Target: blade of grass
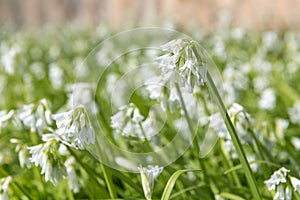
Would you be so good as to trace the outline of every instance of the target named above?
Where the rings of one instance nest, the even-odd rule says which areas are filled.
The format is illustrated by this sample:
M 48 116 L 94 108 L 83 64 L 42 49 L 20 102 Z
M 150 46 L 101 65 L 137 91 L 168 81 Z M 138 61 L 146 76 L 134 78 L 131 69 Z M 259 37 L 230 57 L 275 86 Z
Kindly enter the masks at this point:
M 268 161 L 260 160 L 256 160 L 248 163 L 251 164 L 266 164 L 272 166 L 274 166 L 278 168 L 282 166 Z M 240 163 L 239 165 L 235 165 L 237 166 L 231 168 L 231 169 L 226 170 L 224 173 L 225 175 L 232 172 L 237 170 L 242 169 L 242 165 Z
M 176 182 L 176 181 L 180 175 L 186 172 L 193 171 L 202 171 L 200 170 L 187 169 L 185 170 L 179 170 L 173 173 L 172 175 L 168 181 L 165 187 L 161 200 L 166 200 L 170 199 L 170 196 L 174 186 Z
M 233 200 L 245 200 L 245 199 L 241 197 L 231 193 L 222 193 L 219 195 L 223 198 Z

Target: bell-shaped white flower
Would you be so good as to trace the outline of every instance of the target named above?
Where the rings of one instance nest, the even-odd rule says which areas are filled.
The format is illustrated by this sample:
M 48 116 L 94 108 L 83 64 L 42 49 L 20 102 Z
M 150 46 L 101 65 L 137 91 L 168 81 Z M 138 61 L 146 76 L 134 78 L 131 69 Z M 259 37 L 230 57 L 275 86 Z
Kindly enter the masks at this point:
M 86 111 L 84 107 L 78 107 L 76 108 L 71 110 L 67 112 L 64 112 L 52 115 L 52 117 L 56 122 L 57 128 L 56 132 L 63 143 L 69 146 L 76 147 L 74 148 L 84 149 L 84 144 L 94 144 L 95 142 L 95 135 L 94 130 L 89 119 Z
M 200 86 L 204 84 L 206 78 L 207 68 L 206 63 L 201 60 L 200 55 L 196 55 L 196 51 L 200 50 L 199 44 L 195 41 L 186 39 L 177 39 L 171 41 L 166 44 L 161 46 L 161 49 L 165 54 L 159 57 L 155 60 L 159 65 L 161 69 L 162 73 L 163 80 L 170 81 L 175 83 L 179 83 L 182 87 L 186 86 L 189 92 L 193 92 L 194 88 L 196 84 Z
M 273 190 L 275 190 L 277 185 L 279 185 L 281 183 L 286 183 L 287 180 L 286 179 L 287 174 L 291 171 L 283 167 L 273 173 L 271 176 L 271 178 L 265 181 L 264 182 L 270 191 Z
M 148 168 L 147 168 L 140 166 L 138 168 L 140 172 L 142 184 L 143 189 L 145 197 L 147 200 L 151 199 L 152 193 L 154 186 L 154 181 L 162 171 L 163 169 L 163 167 L 155 166 L 148 166 Z
M 52 140 L 49 140 L 45 143 L 39 144 L 35 146 L 28 147 L 29 152 L 31 155 L 30 162 L 34 163 L 36 165 L 34 166 L 39 166 L 42 168 L 41 173 L 45 175 L 45 180 L 51 182 L 55 185 L 60 180 L 66 176 L 66 169 L 62 162 L 62 158 L 61 160 L 59 153 L 58 155 L 58 146 L 59 148 L 58 142 L 54 139 L 50 139 Z
M 300 194 L 300 180 L 294 177 L 291 177 L 291 183 L 295 191 L 299 194 Z

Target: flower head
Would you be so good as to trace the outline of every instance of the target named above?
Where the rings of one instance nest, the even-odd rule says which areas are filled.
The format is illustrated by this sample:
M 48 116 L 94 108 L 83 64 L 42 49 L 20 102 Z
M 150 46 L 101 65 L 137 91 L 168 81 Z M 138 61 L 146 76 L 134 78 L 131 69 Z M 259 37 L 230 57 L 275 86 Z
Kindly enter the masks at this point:
M 141 166 L 137 168 L 140 170 L 138 171 L 140 171 L 142 183 L 144 194 L 147 200 L 150 199 L 151 199 L 153 187 L 154 187 L 154 179 L 162 172 L 163 168 L 164 167 L 154 166 L 156 167 L 151 166 L 147 166 L 149 167 L 147 168 Z
M 141 139 L 142 140 L 148 139 L 156 133 L 156 128 L 152 118 L 149 117 L 145 119 L 143 115 L 141 115 L 139 110 L 136 106 L 135 104 L 131 103 L 129 105 L 125 105 L 120 107 L 118 112 L 111 117 L 111 126 L 117 133 L 121 133 L 123 136 L 130 137 L 137 137 Z
M 186 86 L 190 93 L 192 92 L 196 83 L 199 86 L 203 85 L 205 81 L 206 77 L 207 70 L 206 63 L 202 61 L 198 54 L 198 50 L 200 49 L 199 45 L 196 41 L 184 39 L 177 39 L 169 42 L 161 46 L 161 50 L 166 53 L 165 54 L 155 59 L 156 62 L 158 62 L 162 71 L 162 76 L 164 80 L 168 80 L 176 83 L 180 83 L 182 87 Z
M 267 185 L 267 186 L 270 191 L 273 190 L 275 190 L 277 185 L 279 185 L 281 183 L 286 183 L 286 177 L 288 173 L 289 172 L 291 171 L 283 167 L 273 173 L 270 179 L 269 179 L 263 182 Z
M 67 145 L 77 148 L 82 149 L 84 149 L 84 144 L 94 144 L 95 140 L 95 135 L 94 130 L 89 119 L 85 109 L 82 107 L 78 107 L 76 108 L 71 110 L 67 112 L 64 112 L 52 115 L 52 117 L 56 122 L 57 128 L 58 128 L 56 132 L 58 135 L 61 141 Z
M 30 162 L 34 163 L 36 165 L 34 166 L 39 166 L 42 168 L 41 173 L 45 175 L 45 180 L 48 181 L 52 182 L 54 185 L 60 180 L 66 176 L 66 169 L 62 162 L 62 160 L 59 153 L 58 152 L 58 142 L 54 139 L 52 139 L 44 143 L 34 146 L 28 147 L 29 152 L 31 155 Z

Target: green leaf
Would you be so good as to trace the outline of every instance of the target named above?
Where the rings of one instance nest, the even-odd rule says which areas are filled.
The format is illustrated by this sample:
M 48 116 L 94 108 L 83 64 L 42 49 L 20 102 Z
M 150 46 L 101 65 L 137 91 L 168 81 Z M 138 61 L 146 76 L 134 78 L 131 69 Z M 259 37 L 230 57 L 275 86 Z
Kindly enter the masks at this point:
M 241 197 L 231 193 L 222 193 L 219 195 L 223 198 L 233 200 L 245 200 L 245 199 Z
M 169 179 L 165 187 L 161 200 L 167 200 L 169 199 L 174 186 L 176 182 L 176 181 L 180 175 L 186 172 L 193 171 L 201 171 L 199 170 L 191 169 L 188 169 L 184 170 L 179 170 L 173 173 L 171 177 Z

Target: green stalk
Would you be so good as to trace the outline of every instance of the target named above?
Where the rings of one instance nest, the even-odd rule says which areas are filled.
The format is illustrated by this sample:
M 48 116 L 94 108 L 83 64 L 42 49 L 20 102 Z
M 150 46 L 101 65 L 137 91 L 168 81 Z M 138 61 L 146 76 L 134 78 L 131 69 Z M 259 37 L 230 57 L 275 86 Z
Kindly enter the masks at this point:
M 183 110 L 184 112 L 185 117 L 188 124 L 189 129 L 192 135 L 194 133 L 194 129 L 192 125 L 191 120 L 190 118 L 184 102 L 180 88 L 178 84 L 179 83 L 175 83 L 176 89 L 178 93 L 180 102 Z M 193 145 L 195 149 L 196 153 L 195 157 L 196 157 L 199 162 L 200 167 L 203 173 L 204 178 L 203 176 L 205 182 L 208 183 L 209 181 L 208 177 L 206 173 L 205 167 L 201 159 L 199 158 L 200 154 L 200 149 L 198 145 L 197 139 L 197 135 L 194 136 L 196 137 L 192 138 L 193 142 Z
M 228 154 L 225 152 L 223 147 L 222 144 L 223 141 L 221 140 L 220 139 L 218 143 L 221 155 L 223 161 L 225 166 L 230 169 L 231 167 L 232 169 L 233 165 L 231 161 L 228 157 Z M 242 186 L 240 181 L 236 172 L 235 171 L 231 174 L 233 175 L 230 175 L 230 179 L 232 179 L 235 183 L 238 188 L 240 188 Z
M 108 189 L 110 196 L 112 199 L 116 199 L 117 197 L 116 191 L 113 184 L 112 179 L 111 173 L 110 173 L 108 168 L 102 163 L 101 162 L 101 166 L 104 176 Z
M 108 167 L 106 167 L 101 161 L 100 163 L 101 167 L 104 177 L 106 183 L 111 199 L 115 199 L 117 198 L 117 194 L 112 180 L 112 176 L 110 172 L 109 171 Z M 101 156 L 100 151 L 101 153 L 99 145 L 97 138 L 95 138 L 95 144 L 97 153 L 100 157 L 100 154 Z
M 251 190 L 252 194 L 255 199 L 260 200 L 261 198 L 256 181 L 254 177 L 254 175 L 247 160 L 245 153 L 242 147 L 242 145 L 235 129 L 234 125 L 233 125 L 222 100 L 214 82 L 208 71 L 207 74 L 207 80 L 206 84 L 212 96 L 212 97 L 217 104 L 223 118 L 232 140 L 238 155 L 240 161 L 247 180 Z

